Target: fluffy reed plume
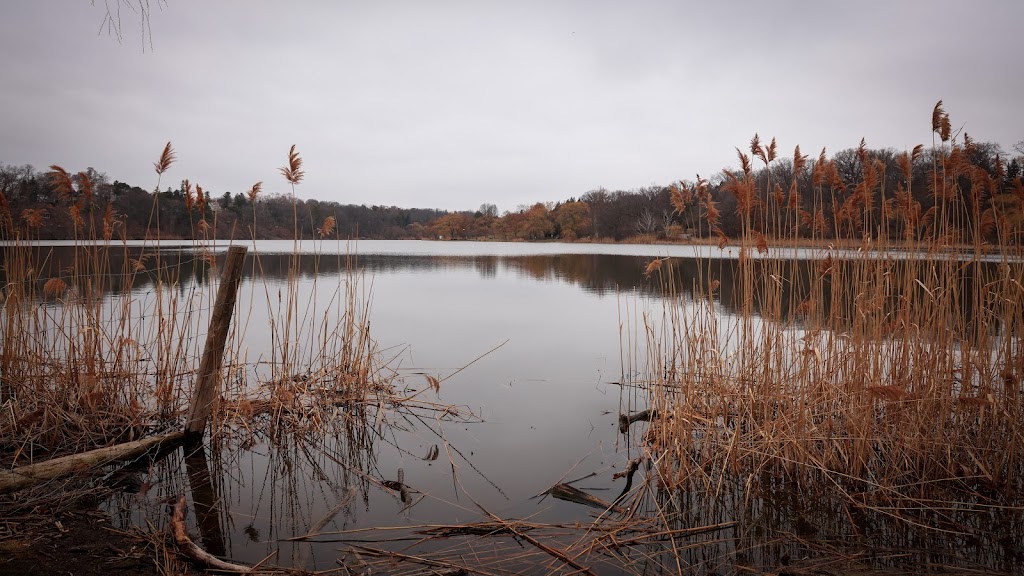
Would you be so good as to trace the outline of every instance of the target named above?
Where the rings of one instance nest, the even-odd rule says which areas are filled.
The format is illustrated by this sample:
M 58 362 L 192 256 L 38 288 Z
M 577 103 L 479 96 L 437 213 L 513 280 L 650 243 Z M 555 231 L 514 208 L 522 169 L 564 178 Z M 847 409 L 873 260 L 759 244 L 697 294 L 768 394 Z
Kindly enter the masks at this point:
M 767 164 L 768 162 L 764 149 L 760 143 L 759 135 L 755 133 L 751 141 L 750 145 L 750 149 L 752 156 L 756 157 L 761 158 L 763 163 Z M 743 159 L 741 153 L 741 160 Z M 746 168 L 744 171 L 747 172 Z
M 942 100 L 939 100 L 934 107 L 932 115 L 932 131 L 939 134 L 942 142 L 946 142 L 950 140 L 951 136 L 951 122 L 948 114 L 944 111 Z
M 83 196 L 84 202 L 90 202 L 94 192 L 94 185 L 87 172 L 81 171 L 76 175 L 79 183 L 79 190 Z
M 646 265 L 644 272 L 644 276 L 649 277 L 655 272 L 660 270 L 664 262 L 668 258 L 659 258 L 653 260 Z
M 36 228 L 41 227 L 46 218 L 46 210 L 42 208 L 35 209 L 23 209 L 21 213 L 21 218 L 29 228 Z
M 184 182 L 184 186 L 185 206 L 187 212 L 191 213 L 193 209 L 195 200 L 194 193 L 191 182 L 187 178 Z
M 197 184 L 196 187 L 196 200 L 195 204 L 197 210 L 201 215 L 205 213 L 206 201 L 206 194 L 202 188 Z
M 102 235 L 104 240 L 108 241 L 112 238 L 117 215 L 113 208 L 113 203 L 108 203 L 106 207 L 102 221 Z
M 73 181 L 71 176 L 65 169 L 58 165 L 51 165 L 49 176 L 51 187 L 64 200 L 69 201 L 73 198 L 75 191 Z
M 158 175 L 162 175 L 171 165 L 175 161 L 176 157 L 170 142 L 167 142 L 162 152 L 158 161 L 154 164 L 155 170 Z
M 295 145 L 292 145 L 289 152 L 288 165 L 279 169 L 282 174 L 283 174 L 287 181 L 294 185 L 300 183 L 304 176 L 304 172 L 301 170 L 302 160 L 297 151 Z
M 684 182 L 673 183 L 670 187 L 670 200 L 675 214 L 683 214 L 692 203 L 695 198 L 694 190 Z
M 43 292 L 45 296 L 52 298 L 58 298 L 63 294 L 67 287 L 67 285 L 65 281 L 59 278 L 51 278 L 43 285 Z
M 262 181 L 261 181 L 254 184 L 248 192 L 247 197 L 251 204 L 255 202 L 262 189 Z
M 336 220 L 333 215 L 326 217 L 322 225 L 319 229 L 318 232 L 321 238 L 329 236 L 332 234 L 335 228 Z
M 82 218 L 80 205 L 75 204 L 69 207 L 69 214 L 72 220 L 73 224 L 76 229 L 80 228 L 84 226 L 84 219 Z

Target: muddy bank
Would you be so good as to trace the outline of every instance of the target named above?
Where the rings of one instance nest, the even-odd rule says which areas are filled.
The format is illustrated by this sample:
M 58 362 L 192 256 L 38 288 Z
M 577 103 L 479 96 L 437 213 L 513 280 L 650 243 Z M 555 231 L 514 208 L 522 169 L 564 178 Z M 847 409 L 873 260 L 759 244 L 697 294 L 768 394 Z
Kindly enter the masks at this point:
M 51 575 L 97 576 L 113 574 L 158 575 L 157 562 L 161 561 L 162 551 L 155 542 L 114 529 L 111 525 L 109 513 L 96 509 L 87 509 L 47 515 L 35 515 L 5 519 L 0 525 L 0 576 Z

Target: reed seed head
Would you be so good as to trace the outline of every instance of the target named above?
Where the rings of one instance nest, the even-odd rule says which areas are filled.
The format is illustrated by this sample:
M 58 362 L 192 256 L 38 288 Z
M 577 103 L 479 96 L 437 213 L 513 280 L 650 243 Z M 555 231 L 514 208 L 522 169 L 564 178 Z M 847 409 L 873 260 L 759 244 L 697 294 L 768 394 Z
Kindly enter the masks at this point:
M 280 169 L 286 180 L 293 185 L 299 184 L 304 177 L 304 173 L 301 169 L 302 164 L 302 160 L 297 151 L 295 145 L 292 145 L 289 152 L 288 165 Z
M 41 227 L 46 218 L 46 210 L 42 208 L 35 209 L 24 209 L 21 213 L 21 218 L 29 228 L 36 228 Z
M 87 172 L 80 171 L 77 176 L 79 184 L 79 190 L 83 195 L 86 202 L 89 202 L 92 198 L 94 191 L 94 185 Z
M 58 298 L 63 294 L 67 287 L 66 282 L 59 278 L 54 277 L 50 279 L 44 284 L 43 289 L 44 296 L 52 298 Z
M 50 168 L 49 178 L 51 186 L 63 199 L 70 200 L 74 194 L 74 185 L 70 174 L 65 169 L 58 165 L 51 165 Z
M 260 194 L 262 186 L 262 181 L 255 183 L 247 194 L 250 203 L 254 203 L 258 195 Z
M 335 217 L 332 215 L 326 218 L 321 226 L 318 231 L 321 237 L 325 237 L 331 235 L 333 232 L 335 227 L 336 221 Z
M 158 175 L 162 175 L 171 165 L 175 161 L 176 157 L 170 142 L 167 142 L 159 158 L 158 162 L 154 163 L 155 170 Z

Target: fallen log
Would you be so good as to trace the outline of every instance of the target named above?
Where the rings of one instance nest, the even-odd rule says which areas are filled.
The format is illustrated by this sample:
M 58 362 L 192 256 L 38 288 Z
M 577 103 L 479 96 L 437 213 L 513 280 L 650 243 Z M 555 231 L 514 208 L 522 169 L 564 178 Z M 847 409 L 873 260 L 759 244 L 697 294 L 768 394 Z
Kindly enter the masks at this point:
M 194 543 L 188 535 L 185 523 L 186 503 L 185 495 L 181 495 L 178 500 L 173 510 L 172 519 L 172 528 L 174 539 L 180 551 L 188 558 L 196 564 L 217 570 L 241 573 L 251 573 L 253 567 L 224 561 L 208 553 Z
M 184 438 L 184 432 L 178 431 L 97 449 L 82 453 L 51 459 L 43 462 L 22 466 L 12 470 L 0 472 L 0 494 L 12 492 L 47 481 L 83 472 L 115 462 L 134 459 L 156 448 L 178 443 Z

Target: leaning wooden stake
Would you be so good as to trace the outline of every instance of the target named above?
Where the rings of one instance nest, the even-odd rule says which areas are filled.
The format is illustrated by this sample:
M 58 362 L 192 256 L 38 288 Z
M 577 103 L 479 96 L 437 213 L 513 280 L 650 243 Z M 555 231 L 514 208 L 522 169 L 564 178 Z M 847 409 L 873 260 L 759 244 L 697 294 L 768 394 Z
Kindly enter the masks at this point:
M 209 418 L 212 404 L 217 395 L 225 344 L 230 324 L 247 249 L 243 246 L 231 246 L 228 251 L 221 277 L 221 281 L 210 323 L 204 350 L 199 369 L 199 375 L 191 399 L 185 431 L 189 441 L 194 441 L 202 438 Z

